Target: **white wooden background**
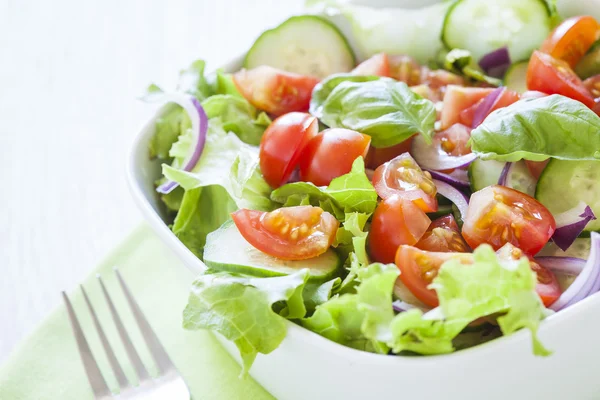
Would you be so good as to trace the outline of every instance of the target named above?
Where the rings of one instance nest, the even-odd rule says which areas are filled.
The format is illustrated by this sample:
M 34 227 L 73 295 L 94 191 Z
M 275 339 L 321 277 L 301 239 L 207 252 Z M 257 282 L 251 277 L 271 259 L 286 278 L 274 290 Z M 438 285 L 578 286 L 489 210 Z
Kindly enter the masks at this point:
M 60 302 L 60 290 L 74 288 L 106 253 L 117 244 L 142 220 L 129 195 L 124 176 L 124 166 L 129 144 L 143 121 L 151 115 L 153 109 L 135 99 L 153 80 L 167 87 L 174 83 L 178 70 L 197 58 L 206 58 L 211 69 L 245 50 L 266 26 L 273 25 L 292 13 L 301 10 L 302 0 L 0 0 L 0 363 L 21 338 Z
M 117 244 L 142 220 L 130 198 L 124 179 L 124 164 L 129 144 L 141 123 L 152 114 L 151 108 L 135 100 L 149 82 L 154 81 L 168 87 L 173 84 L 178 70 L 197 58 L 205 58 L 212 69 L 247 48 L 262 30 L 301 10 L 303 0 L 0 0 L 0 363 L 23 336 L 60 302 L 59 290 L 74 288 L 106 253 Z M 600 15 L 600 0 L 562 0 L 575 14 L 583 3 L 592 3 Z

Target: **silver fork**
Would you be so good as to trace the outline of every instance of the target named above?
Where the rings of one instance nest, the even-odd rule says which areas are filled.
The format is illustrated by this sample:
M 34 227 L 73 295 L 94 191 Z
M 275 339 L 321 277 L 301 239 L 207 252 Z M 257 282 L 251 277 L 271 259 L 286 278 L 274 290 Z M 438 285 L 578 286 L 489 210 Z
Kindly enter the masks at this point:
M 85 370 L 95 398 L 98 400 L 115 398 L 125 400 L 131 399 L 182 400 L 190 400 L 190 393 L 188 387 L 172 362 L 117 269 L 115 267 L 115 272 L 146 344 L 158 368 L 159 374 L 156 378 L 151 377 L 131 341 L 130 337 L 125 329 L 100 275 L 97 276 L 110 310 L 119 335 L 122 341 L 129 359 L 134 368 L 139 379 L 139 384 L 135 387 L 127 379 L 110 345 L 84 288 L 80 286 L 104 350 L 120 387 L 118 395 L 111 392 L 92 353 L 66 293 L 62 292 L 63 297 Z

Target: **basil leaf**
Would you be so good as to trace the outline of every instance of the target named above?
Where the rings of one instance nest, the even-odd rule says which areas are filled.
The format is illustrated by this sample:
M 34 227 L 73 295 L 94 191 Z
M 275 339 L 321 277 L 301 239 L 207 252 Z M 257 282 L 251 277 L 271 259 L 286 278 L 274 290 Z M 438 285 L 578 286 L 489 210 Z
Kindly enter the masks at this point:
M 341 83 L 346 81 L 355 82 L 364 82 L 382 79 L 390 79 L 388 78 L 383 78 L 375 76 L 354 75 L 350 73 L 341 73 L 332 75 L 320 82 L 314 87 L 311 98 L 309 112 L 314 116 L 318 118 L 322 118 L 323 104 L 331 92 Z
M 344 81 L 337 85 L 329 95 L 322 106 L 322 122 L 329 126 L 352 129 L 371 136 L 373 147 L 387 147 L 395 145 L 407 139 L 417 132 L 421 133 L 429 142 L 434 132 L 434 125 L 436 118 L 436 111 L 433 103 L 411 91 L 405 83 L 396 81 L 379 79 L 374 81 L 360 82 Z
M 507 107 L 496 110 L 487 117 L 482 124 L 472 131 L 470 140 L 472 151 L 484 160 L 491 159 L 502 161 L 517 161 L 521 159 L 541 161 L 551 157 L 566 160 L 600 160 L 600 118 L 582 103 L 560 95 L 552 95 L 543 98 L 521 100 Z

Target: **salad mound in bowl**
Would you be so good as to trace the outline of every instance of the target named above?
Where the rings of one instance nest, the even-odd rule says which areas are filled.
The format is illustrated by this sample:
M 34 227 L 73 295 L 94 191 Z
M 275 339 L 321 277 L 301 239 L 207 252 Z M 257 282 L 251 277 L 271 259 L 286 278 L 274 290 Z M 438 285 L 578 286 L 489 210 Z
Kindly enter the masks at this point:
M 162 162 L 162 178 L 155 184 L 173 234 L 208 267 L 196 278 L 183 316 L 186 329 L 212 329 L 237 345 L 246 372 L 260 353 L 271 353 L 286 338 L 287 319 L 330 340 L 358 350 L 389 355 L 437 355 L 471 347 L 524 328 L 531 332 L 533 354 L 545 356 L 551 353 L 536 336 L 541 320 L 600 291 L 600 222 L 595 218 L 600 211 L 600 24 L 589 15 L 560 20 L 552 4 L 537 0 L 504 1 L 460 0 L 402 12 L 419 35 L 419 19 L 437 23 L 422 40 L 430 45 L 412 53 L 413 35 L 396 36 L 397 46 L 381 38 L 389 33 L 373 28 L 367 32 L 347 5 L 326 4 L 328 14 L 295 16 L 260 36 L 245 57 L 243 69 L 206 75 L 201 60 L 182 72 L 177 92 L 165 92 L 153 85 L 149 95 L 171 104 L 156 121 L 149 154 Z M 468 33 L 460 28 L 476 14 L 477 22 Z M 497 19 L 510 14 L 512 25 Z

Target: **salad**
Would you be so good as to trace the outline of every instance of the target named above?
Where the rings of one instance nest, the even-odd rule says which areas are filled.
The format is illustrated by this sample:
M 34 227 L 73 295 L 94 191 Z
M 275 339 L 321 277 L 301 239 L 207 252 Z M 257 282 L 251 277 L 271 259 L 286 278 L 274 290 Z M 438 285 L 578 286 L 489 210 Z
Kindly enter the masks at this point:
M 397 10 L 404 35 L 390 41 L 389 14 L 363 7 L 325 2 L 327 14 L 295 16 L 261 35 L 245 57 L 244 67 L 233 73 L 206 74 L 203 60 L 182 71 L 176 92 L 166 92 L 152 84 L 148 94 L 169 104 L 156 122 L 149 155 L 163 161 L 163 177 L 155 184 L 173 233 L 208 267 L 195 281 L 182 320 L 186 329 L 211 329 L 237 344 L 247 372 L 258 353 L 270 353 L 286 338 L 286 318 L 330 340 L 355 349 L 390 355 L 434 355 L 455 352 L 525 328 L 531 332 L 533 354 L 550 355 L 536 335 L 542 319 L 600 291 L 600 188 L 600 23 L 587 15 L 560 20 L 552 3 L 539 0 L 500 1 L 458 0 L 416 10 Z M 345 18 L 352 46 L 340 29 L 339 18 Z M 415 37 L 428 46 L 415 46 Z M 429 21 L 426 33 L 421 22 Z

